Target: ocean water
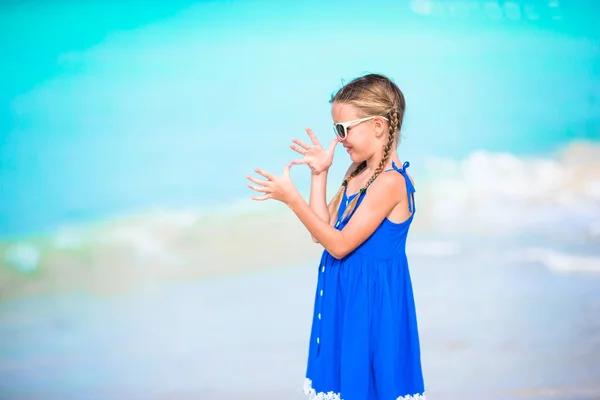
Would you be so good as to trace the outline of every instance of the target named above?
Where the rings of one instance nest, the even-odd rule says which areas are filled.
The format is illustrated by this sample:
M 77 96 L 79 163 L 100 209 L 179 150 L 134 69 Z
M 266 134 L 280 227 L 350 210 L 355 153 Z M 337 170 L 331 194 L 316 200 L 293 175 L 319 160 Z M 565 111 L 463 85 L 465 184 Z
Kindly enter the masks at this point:
M 155 209 L 199 208 L 208 211 L 249 198 L 244 177 L 257 166 L 277 172 L 295 155 L 288 147 L 292 138 L 305 136 L 304 127 L 311 127 L 325 143 L 332 138 L 328 99 L 341 83 L 365 72 L 382 72 L 393 78 L 405 93 L 408 104 L 399 156 L 409 161 L 419 184 L 446 172 L 425 167 L 438 159 L 495 164 L 499 154 L 507 154 L 514 173 L 528 174 L 528 164 L 521 157 L 538 156 L 553 159 L 575 141 L 594 142 L 599 141 L 600 35 L 589 18 L 591 6 L 526 4 L 498 11 L 484 2 L 466 2 L 467 14 L 430 1 L 380 2 L 366 9 L 360 2 L 281 4 L 270 2 L 132 3 L 125 7 L 100 3 L 55 2 L 5 5 L 2 20 L 3 36 L 14 39 L 3 43 L 2 82 L 3 89 L 0 135 L 0 237 L 9 238 L 53 233 L 66 224 L 92 222 Z M 350 162 L 339 148 L 332 180 L 338 179 Z M 307 190 L 308 174 L 299 169 L 293 173 L 299 188 Z M 538 165 L 546 175 L 553 175 L 552 165 Z M 489 180 L 498 178 L 492 170 Z
M 237 264 L 242 262 L 214 249 L 240 246 L 242 255 L 261 245 L 256 240 L 282 245 L 306 238 L 281 204 L 252 202 L 245 177 L 257 166 L 278 173 L 296 154 L 288 148 L 292 138 L 305 136 L 304 128 L 311 127 L 325 144 L 332 138 L 329 96 L 346 81 L 365 72 L 383 72 L 396 81 L 408 100 L 399 153 L 416 182 L 418 211 L 414 231 L 427 252 L 436 251 L 438 243 L 489 238 L 522 243 L 521 257 L 540 260 L 555 268 L 598 270 L 598 241 L 600 237 L 600 33 L 589 16 L 594 5 L 512 3 L 498 10 L 486 2 L 466 2 L 456 10 L 448 4 L 423 1 L 376 3 L 387 12 L 355 2 L 284 4 L 269 2 L 182 2 L 117 5 L 66 2 L 5 5 L 0 26 L 12 41 L 3 43 L 2 84 L 0 142 L 0 241 L 3 291 L 14 292 L 21 275 L 51 282 L 59 280 L 61 269 L 98 265 L 136 265 L 155 258 L 160 265 Z M 330 194 L 336 190 L 350 160 L 339 145 L 330 176 Z M 297 166 L 291 173 L 301 193 L 308 195 L 309 172 Z M 289 262 L 308 258 L 298 249 Z

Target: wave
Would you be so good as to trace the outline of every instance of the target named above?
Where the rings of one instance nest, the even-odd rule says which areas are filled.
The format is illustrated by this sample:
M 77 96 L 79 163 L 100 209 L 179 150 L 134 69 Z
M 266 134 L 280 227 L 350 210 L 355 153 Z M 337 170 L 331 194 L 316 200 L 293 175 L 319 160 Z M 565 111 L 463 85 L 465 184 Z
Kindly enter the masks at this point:
M 580 255 L 572 254 L 545 248 L 526 248 L 518 252 L 515 256 L 513 261 L 522 262 L 529 262 L 540 263 L 553 271 L 562 273 L 577 272 L 600 274 L 600 257 L 592 255 Z
M 248 198 L 211 208 L 176 210 L 159 209 L 87 224 L 63 226 L 52 235 L 40 238 L 13 240 L 0 243 L 0 264 L 22 276 L 34 276 L 43 269 L 46 279 L 56 271 L 58 277 L 86 268 L 97 272 L 95 276 L 132 270 L 144 274 L 191 276 L 299 263 L 317 258 L 322 249 L 310 240 L 310 236 L 302 225 L 284 205 L 274 202 L 253 202 Z M 439 257 L 460 256 L 467 253 L 460 244 L 461 235 L 494 238 L 541 236 L 557 240 L 568 237 L 570 243 L 600 243 L 600 145 L 573 143 L 553 157 L 518 157 L 514 155 L 478 151 L 461 160 L 429 159 L 426 179 L 417 176 L 417 213 L 412 230 L 419 239 L 409 240 L 407 252 L 419 256 Z M 581 259 L 567 253 L 532 250 L 523 259 L 538 260 L 554 270 L 595 269 L 596 259 Z M 5 292 L 18 280 L 0 267 L 0 291 Z
M 588 143 L 573 143 L 553 157 L 534 157 L 528 158 L 507 154 L 477 151 L 462 160 L 440 159 L 429 159 L 427 165 L 430 178 L 419 199 L 427 204 L 421 206 L 427 224 L 434 230 L 456 231 L 469 230 L 484 234 L 505 234 L 528 230 L 537 231 L 558 230 L 577 231 L 594 238 L 600 238 L 600 145 Z

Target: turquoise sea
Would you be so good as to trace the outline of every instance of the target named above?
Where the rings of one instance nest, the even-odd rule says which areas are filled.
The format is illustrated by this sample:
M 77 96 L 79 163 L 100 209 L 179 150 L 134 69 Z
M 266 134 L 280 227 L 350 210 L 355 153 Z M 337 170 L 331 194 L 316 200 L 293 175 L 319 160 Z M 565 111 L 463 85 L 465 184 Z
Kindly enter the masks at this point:
M 367 5 L 359 1 L 282 3 L 265 1 L 138 2 L 118 3 L 56 1 L 49 2 L 6 3 L 0 16 L 2 38 L 0 136 L 0 237 L 18 237 L 53 232 L 63 224 L 91 221 L 154 208 L 200 207 L 205 210 L 247 198 L 244 176 L 257 166 L 276 171 L 295 155 L 287 148 L 291 138 L 305 136 L 304 127 L 311 127 L 324 142 L 332 137 L 328 98 L 345 81 L 366 72 L 382 72 L 393 78 L 407 95 L 407 112 L 400 154 L 424 180 L 426 160 L 443 157 L 461 160 L 479 150 L 507 153 L 519 157 L 538 155 L 551 158 L 575 140 L 600 141 L 600 55 L 598 30 L 589 8 L 574 4 L 549 6 L 542 2 L 517 2 L 495 8 L 484 2 L 377 2 Z M 347 168 L 347 157 L 341 152 L 334 168 L 339 174 Z M 300 187 L 307 188 L 307 174 L 298 173 L 297 180 Z

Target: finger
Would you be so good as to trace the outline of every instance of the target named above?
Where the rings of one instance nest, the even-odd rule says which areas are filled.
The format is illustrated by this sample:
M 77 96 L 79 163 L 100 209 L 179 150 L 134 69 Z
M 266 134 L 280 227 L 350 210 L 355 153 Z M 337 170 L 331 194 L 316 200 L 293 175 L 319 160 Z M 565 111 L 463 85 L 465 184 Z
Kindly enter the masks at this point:
M 260 187 L 253 185 L 248 185 L 248 187 L 255 191 L 263 193 L 268 193 L 266 192 L 270 189 L 264 187 Z
M 306 128 L 306 131 L 313 144 L 317 146 L 320 145 L 320 144 L 317 138 L 310 128 Z
M 260 180 L 251 176 L 247 176 L 247 179 L 259 185 L 264 186 L 269 186 L 269 183 L 271 182 Z
M 261 175 L 270 181 L 274 179 L 274 176 L 266 171 L 262 170 L 257 168 L 256 170 L 255 168 L 255 172 Z
M 304 159 L 300 159 L 302 160 L 294 160 L 289 163 L 292 165 L 299 165 L 304 164 L 308 165 L 310 164 L 308 160 Z
M 300 146 L 306 150 L 308 150 L 311 146 L 304 142 L 298 139 L 293 139 L 292 141 L 296 144 Z
M 306 150 L 295 145 L 290 145 L 290 148 L 295 151 L 303 155 L 305 155 L 307 151 L 308 150 Z
M 273 197 L 269 194 L 262 196 L 254 196 L 250 199 L 257 201 L 262 201 L 267 200 L 272 198 Z
M 290 173 L 291 166 L 293 165 L 291 161 L 289 164 L 288 163 L 284 169 L 283 175 L 287 177 L 289 177 Z
M 329 146 L 329 150 L 333 151 L 338 143 L 339 143 L 339 139 L 337 138 L 338 137 L 334 138 L 332 142 L 331 142 Z

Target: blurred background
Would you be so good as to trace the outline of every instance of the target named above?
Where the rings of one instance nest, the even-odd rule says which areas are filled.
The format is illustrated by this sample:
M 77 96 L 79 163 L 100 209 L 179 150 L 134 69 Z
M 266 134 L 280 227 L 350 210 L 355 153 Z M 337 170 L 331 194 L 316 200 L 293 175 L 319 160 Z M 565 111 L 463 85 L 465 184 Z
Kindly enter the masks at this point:
M 320 248 L 289 211 L 278 203 L 252 203 L 246 179 L 256 166 L 278 174 L 295 155 L 289 148 L 292 138 L 304 139 L 307 126 L 326 144 L 332 139 L 330 95 L 352 78 L 370 72 L 387 74 L 405 92 L 407 108 L 399 154 L 415 180 L 417 211 L 407 246 L 417 305 L 426 386 L 429 399 L 600 399 L 600 23 L 600 5 L 590 0 L 550 0 L 276 1 L 20 1 L 0 2 L 0 399 L 301 399 Z M 331 197 L 350 161 L 340 146 L 330 176 Z M 297 167 L 291 173 L 299 189 L 308 197 L 309 169 Z

